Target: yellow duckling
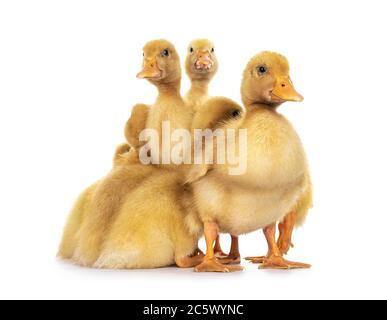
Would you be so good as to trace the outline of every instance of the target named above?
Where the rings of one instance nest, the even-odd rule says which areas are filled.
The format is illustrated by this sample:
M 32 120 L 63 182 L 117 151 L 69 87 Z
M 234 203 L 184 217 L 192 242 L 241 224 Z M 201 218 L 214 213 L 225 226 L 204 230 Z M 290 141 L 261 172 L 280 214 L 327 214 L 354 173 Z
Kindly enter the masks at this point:
M 178 129 L 190 129 L 193 115 L 192 110 L 185 103 L 180 93 L 181 72 L 179 56 L 176 50 L 172 44 L 165 40 L 158 40 L 147 43 L 144 47 L 144 56 L 143 69 L 137 76 L 140 78 L 146 79 L 157 87 L 159 93 L 156 102 L 149 109 L 146 121 L 146 129 L 155 129 L 161 139 L 169 139 L 171 148 L 177 143 L 171 140 L 170 137 L 165 137 L 162 126 L 167 121 L 170 125 L 169 129 L 171 133 Z M 152 154 L 153 163 L 157 163 L 160 159 Z M 163 153 L 163 148 L 160 140 L 160 153 Z
M 204 102 L 210 98 L 208 93 L 209 89 L 209 84 L 217 72 L 218 68 L 218 61 L 216 56 L 214 43 L 207 39 L 196 39 L 189 44 L 185 64 L 186 73 L 191 81 L 191 85 L 189 90 L 184 97 L 186 104 L 190 106 L 195 112 L 192 125 L 192 129 L 215 129 L 215 126 L 223 121 L 226 121 L 234 117 L 238 117 L 243 111 L 239 105 L 225 104 L 211 104 L 211 108 L 206 108 Z M 232 238 L 232 248 L 230 254 L 226 255 L 221 248 L 219 236 L 216 240 L 214 249 L 217 256 L 231 258 L 235 263 L 240 262 L 239 252 L 235 251 L 238 245 L 237 238 Z
M 192 121 L 193 113 L 190 107 L 184 101 L 180 93 L 181 71 L 179 56 L 173 44 L 166 40 L 154 40 L 147 43 L 143 49 L 143 70 L 137 74 L 138 78 L 147 80 L 158 88 L 158 97 L 153 105 L 138 104 L 133 107 L 131 116 L 126 125 L 125 130 L 125 136 L 132 152 L 137 150 L 146 143 L 139 141 L 139 134 L 145 129 L 152 129 L 156 130 L 161 140 L 163 130 L 162 129 L 163 122 L 168 121 L 170 125 L 170 133 L 177 129 L 190 129 Z M 121 147 L 119 147 L 114 158 L 114 164 L 121 163 L 122 158 L 132 157 L 134 153 L 129 155 L 126 153 L 120 154 Z M 158 159 L 152 157 L 153 163 L 159 162 Z M 160 153 L 163 153 L 161 141 L 160 140 Z M 164 135 L 163 139 L 168 139 Z M 125 145 L 121 148 L 125 149 Z M 171 146 L 173 149 L 173 142 Z
M 193 183 L 195 202 L 204 225 L 204 231 L 207 247 L 207 251 L 204 262 L 195 268 L 196 272 L 211 271 L 224 272 L 240 270 L 240 268 L 226 266 L 220 263 L 214 254 L 213 244 L 219 233 L 229 233 L 235 236 L 263 228 L 269 249 L 267 257 L 257 257 L 256 262 L 262 263 L 260 267 L 284 269 L 293 268 L 307 268 L 311 265 L 285 260 L 275 241 L 276 221 L 282 221 L 289 212 L 294 212 L 296 222 L 302 222 L 311 204 L 311 192 L 308 165 L 302 144 L 296 132 L 286 118 L 277 112 L 277 107 L 286 101 L 303 101 L 302 96 L 296 92 L 290 79 L 287 59 L 281 55 L 271 52 L 262 52 L 251 59 L 244 72 L 240 93 L 247 112 L 241 117 L 223 124 L 223 129 L 247 129 L 247 152 L 239 155 L 246 160 L 247 168 L 245 173 L 240 175 L 228 175 L 229 164 L 215 164 L 205 176 Z M 211 104 L 223 98 L 209 100 L 207 104 Z
M 189 208 L 181 212 L 187 206 L 183 204 L 187 191 L 179 181 L 182 179 L 178 174 L 166 169 L 162 170 L 153 166 L 129 164 L 123 159 L 115 158 L 116 167 L 103 179 L 89 188 L 81 195 L 74 208 L 67 223 L 59 252 L 59 257 L 68 258 L 81 265 L 88 266 L 109 267 L 148 268 L 168 265 L 174 261 L 180 266 L 190 265 L 196 263 L 197 255 L 191 261 L 188 256 L 196 250 L 201 224 L 192 222 L 188 231 L 184 218 L 194 222 L 194 214 L 189 214 Z M 189 128 L 191 115 L 186 110 L 185 105 L 179 93 L 180 83 L 180 65 L 178 56 L 172 44 L 164 40 L 149 42 L 144 48 L 144 62 L 143 69 L 138 76 L 149 80 L 159 88 L 159 95 L 155 105 L 150 108 L 146 127 L 160 128 L 155 121 L 171 120 L 172 126 Z M 124 264 L 118 263 L 119 252 L 113 246 L 120 244 L 130 245 L 143 243 L 144 247 L 135 246 L 138 253 L 135 258 L 122 252 L 130 261 L 124 259 Z M 115 221 L 125 215 L 129 224 L 125 234 L 115 229 Z M 117 154 L 128 151 L 127 146 L 118 146 Z M 122 239 L 129 236 L 131 240 L 126 243 Z M 154 243 L 154 249 L 150 249 L 150 243 Z M 114 252 L 114 257 L 108 253 Z M 153 239 L 146 239 L 152 235 Z M 136 227 L 142 231 L 136 231 Z
M 192 190 L 188 187 L 182 187 L 182 176 L 177 171 L 153 166 L 132 165 L 125 168 L 131 177 L 125 177 L 125 181 L 136 176 L 135 172 L 142 171 L 146 167 L 149 171 L 143 179 L 137 181 L 137 187 L 128 191 L 125 197 L 117 206 L 105 234 L 100 253 L 93 266 L 99 268 L 129 269 L 138 268 L 155 268 L 169 266 L 175 264 L 180 267 L 193 267 L 203 262 L 203 255 L 197 253 L 197 243 L 202 234 L 202 224 L 192 204 Z M 113 185 L 113 190 L 117 190 L 118 185 Z M 106 192 L 112 187 L 107 185 Z

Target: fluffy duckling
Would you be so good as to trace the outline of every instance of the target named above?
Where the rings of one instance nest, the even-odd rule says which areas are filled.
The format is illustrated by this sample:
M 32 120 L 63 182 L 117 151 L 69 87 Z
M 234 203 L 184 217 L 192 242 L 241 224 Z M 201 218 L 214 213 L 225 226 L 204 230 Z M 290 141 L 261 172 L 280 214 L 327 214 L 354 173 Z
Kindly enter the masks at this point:
M 189 44 L 187 56 L 185 62 L 185 70 L 191 82 L 191 86 L 184 98 L 186 104 L 190 106 L 195 112 L 192 125 L 192 129 L 215 129 L 216 125 L 231 118 L 239 116 L 244 110 L 238 105 L 226 104 L 212 104 L 210 109 L 206 108 L 204 102 L 210 98 L 208 93 L 209 85 L 218 70 L 218 61 L 216 57 L 214 43 L 207 39 L 196 39 Z M 230 255 L 226 255 L 221 248 L 219 236 L 216 240 L 214 249 L 217 256 L 229 259 L 236 263 L 240 263 L 240 258 L 239 253 L 235 251 L 238 245 L 237 238 L 232 237 L 232 243 Z
M 184 199 L 189 192 L 183 185 L 181 175 L 170 170 L 126 162 L 124 158 L 116 157 L 128 150 L 126 145 L 118 147 L 114 161 L 116 165 L 107 176 L 82 194 L 70 216 L 58 256 L 71 259 L 79 265 L 112 268 L 149 268 L 165 266 L 175 262 L 178 266 L 187 267 L 197 265 L 201 255 L 192 255 L 196 250 L 202 224 L 196 215 L 192 214 Z M 163 40 L 149 42 L 144 48 L 144 66 L 138 77 L 146 78 L 159 88 L 159 97 L 146 118 L 147 127 L 159 128 L 155 121 L 170 120 L 175 127 L 190 127 L 189 112 L 185 113 L 185 105 L 178 92 L 180 84 L 180 69 L 178 57 L 172 44 Z M 144 121 L 142 105 L 137 105 L 132 115 L 139 111 L 141 121 L 135 121 L 136 128 L 130 132 L 136 132 Z M 129 137 L 129 141 L 135 146 L 137 142 Z M 159 194 L 156 199 L 153 194 Z M 124 219 L 125 224 L 119 219 Z M 179 111 L 182 115 L 176 115 Z
M 192 121 L 193 114 L 191 109 L 184 101 L 180 94 L 181 70 L 179 56 L 176 50 L 172 44 L 165 40 L 155 40 L 146 44 L 143 49 L 144 53 L 143 69 L 136 77 L 145 79 L 157 87 L 158 91 L 158 96 L 155 103 L 149 109 L 146 121 L 146 129 L 153 129 L 157 131 L 159 136 L 166 140 L 168 137 L 162 136 L 162 126 L 165 121 L 168 121 L 170 125 L 170 133 L 177 129 L 190 129 Z M 158 163 L 158 155 L 154 156 L 152 153 L 152 163 Z M 172 141 L 169 136 L 170 145 L 172 149 L 176 143 Z M 161 141 L 160 142 L 160 153 L 163 152 Z
M 209 98 L 208 91 L 209 83 L 215 75 L 218 69 L 218 62 L 215 53 L 214 43 L 207 39 L 196 39 L 189 44 L 187 56 L 185 62 L 185 70 L 191 82 L 191 86 L 184 98 L 185 102 L 196 112 L 205 100 Z
M 246 173 L 239 175 L 228 175 L 229 164 L 214 164 L 204 177 L 193 183 L 195 202 L 204 225 L 204 231 L 207 247 L 207 251 L 204 262 L 194 269 L 199 272 L 208 271 L 227 272 L 241 269 L 237 267 L 231 268 L 220 263 L 214 254 L 213 243 L 220 232 L 229 233 L 235 236 L 263 228 L 269 250 L 266 258 L 257 257 L 256 261 L 261 263 L 260 268 L 288 269 L 293 268 L 307 268 L 311 265 L 285 260 L 275 240 L 276 221 L 282 221 L 289 212 L 294 212 L 295 220 L 299 222 L 303 220 L 310 205 L 311 193 L 307 161 L 302 144 L 296 132 L 286 118 L 277 112 L 277 107 L 286 101 L 303 101 L 302 96 L 296 92 L 290 79 L 287 59 L 281 55 L 271 52 L 262 52 L 251 59 L 244 72 L 241 88 L 242 99 L 247 112 L 241 117 L 223 125 L 223 129 L 247 129 L 247 153 L 238 155 L 245 158 L 247 165 Z M 236 150 L 240 150 L 237 142 Z
M 128 192 L 125 198 L 116 210 L 114 217 L 110 222 L 102 245 L 100 254 L 93 266 L 99 268 L 129 268 L 155 268 L 169 266 L 175 264 L 180 267 L 193 267 L 203 262 L 203 255 L 197 252 L 197 243 L 202 234 L 202 224 L 192 204 L 192 191 L 190 187 L 182 187 L 182 175 L 178 171 L 162 167 L 158 168 L 154 166 L 133 165 L 128 169 L 133 175 L 133 171 L 143 170 L 143 167 L 149 167 L 152 172 L 140 182 L 137 187 Z
M 197 243 L 202 234 L 202 224 L 196 212 L 192 206 L 192 191 L 188 186 L 182 187 L 182 175 L 175 170 L 137 164 L 118 166 L 106 177 L 86 190 L 79 198 L 70 215 L 63 234 L 58 256 L 65 259 L 71 259 L 74 263 L 84 266 L 99 268 L 120 269 L 154 268 L 170 266 L 174 264 L 183 268 L 193 267 L 201 263 L 204 256 L 197 252 Z M 121 189 L 125 195 L 115 196 Z M 107 212 L 110 216 L 100 216 Z
M 145 142 L 140 143 L 139 138 L 140 132 L 145 129 L 153 129 L 157 131 L 159 137 L 162 137 L 162 126 L 164 121 L 169 121 L 171 133 L 176 129 L 189 129 L 191 126 L 193 113 L 189 106 L 186 104 L 180 94 L 181 70 L 179 56 L 173 44 L 166 40 L 154 40 L 147 43 L 143 49 L 143 69 L 137 75 L 138 78 L 147 80 L 158 88 L 158 96 L 154 104 L 151 106 L 140 104 L 133 107 L 132 114 L 125 127 L 125 135 L 130 147 L 137 151 Z M 159 163 L 157 154 L 154 158 L 152 154 L 152 163 Z M 160 150 L 162 154 L 162 145 L 160 140 Z M 120 158 L 119 153 L 115 156 Z M 167 140 L 167 137 L 162 138 Z M 171 144 L 172 149 L 174 144 Z

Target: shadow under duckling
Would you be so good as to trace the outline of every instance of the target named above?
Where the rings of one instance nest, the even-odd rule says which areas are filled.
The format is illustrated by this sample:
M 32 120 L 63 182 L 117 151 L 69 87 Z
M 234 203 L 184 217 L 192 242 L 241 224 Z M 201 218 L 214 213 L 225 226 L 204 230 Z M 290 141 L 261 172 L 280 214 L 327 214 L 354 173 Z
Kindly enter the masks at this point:
M 199 171 L 198 180 L 193 183 L 195 202 L 204 225 L 207 250 L 204 262 L 194 269 L 199 272 L 207 271 L 228 272 L 230 268 L 220 263 L 214 254 L 213 243 L 220 232 L 229 233 L 235 236 L 263 228 L 269 249 L 267 256 L 249 258 L 254 262 L 261 263 L 260 268 L 288 269 L 293 268 L 310 268 L 308 264 L 288 261 L 283 258 L 283 254 L 279 249 L 275 238 L 276 222 L 281 221 L 286 224 L 286 217 L 289 212 L 294 212 L 293 223 L 300 223 L 305 217 L 308 210 L 311 206 L 311 186 L 307 161 L 302 144 L 296 132 L 287 119 L 276 111 L 277 107 L 286 101 L 302 101 L 302 97 L 294 89 L 289 76 L 289 66 L 286 58 L 274 52 L 264 52 L 252 58 L 244 71 L 241 89 L 242 99 L 247 111 L 241 117 L 224 124 L 222 129 L 247 129 L 247 153 L 239 155 L 246 159 L 247 169 L 243 175 L 228 175 L 229 164 L 215 164 Z M 241 270 L 236 267 L 230 271 Z M 226 99 L 218 98 L 226 103 Z M 216 99 L 207 103 L 215 103 Z M 238 144 L 235 148 L 239 150 Z

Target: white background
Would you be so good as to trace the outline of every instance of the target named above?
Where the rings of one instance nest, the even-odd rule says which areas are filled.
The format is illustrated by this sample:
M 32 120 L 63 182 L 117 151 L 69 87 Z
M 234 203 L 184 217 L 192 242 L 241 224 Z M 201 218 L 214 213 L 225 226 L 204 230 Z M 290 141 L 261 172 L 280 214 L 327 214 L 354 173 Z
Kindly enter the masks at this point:
M 386 12 L 383 1 L 175 1 L 13 1 L 0 1 L 0 137 L 1 141 L 0 192 L 0 298 L 165 298 L 220 299 L 224 298 L 253 299 L 278 298 L 387 298 L 386 253 L 387 207 L 386 203 L 387 163 L 386 149 L 387 121 L 386 89 L 387 85 Z M 123 126 L 135 102 L 152 103 L 156 90 L 148 83 L 134 78 L 141 65 L 143 43 L 159 37 L 167 38 L 175 44 L 183 60 L 189 40 L 205 36 L 215 42 L 221 68 L 210 87 L 213 95 L 225 95 L 238 101 L 242 70 L 250 57 L 262 50 L 277 50 L 289 58 L 294 85 L 306 100 L 300 104 L 286 103 L 280 109 L 295 126 L 305 145 L 315 186 L 315 205 L 304 227 L 297 230 L 289 259 L 313 263 L 312 270 L 288 271 L 263 271 L 247 263 L 245 272 L 237 274 L 197 274 L 190 270 L 167 269 L 138 271 L 105 271 L 84 269 L 56 260 L 55 256 L 67 214 L 80 191 L 108 172 L 115 145 L 123 141 Z M 240 239 L 243 256 L 265 254 L 267 245 L 259 231 Z M 183 90 L 187 90 L 188 82 L 184 77 Z

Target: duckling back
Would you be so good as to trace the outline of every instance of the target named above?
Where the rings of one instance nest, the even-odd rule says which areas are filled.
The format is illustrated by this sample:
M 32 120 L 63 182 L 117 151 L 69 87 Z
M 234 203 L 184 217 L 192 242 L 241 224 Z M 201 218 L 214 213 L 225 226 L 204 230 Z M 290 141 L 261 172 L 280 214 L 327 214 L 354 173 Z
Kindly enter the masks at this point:
M 201 223 L 195 216 L 192 206 L 185 206 L 190 201 L 186 198 L 190 192 L 182 187 L 180 174 L 170 170 L 158 169 L 154 174 L 143 181 L 140 186 L 128 194 L 115 219 L 112 223 L 110 230 L 103 244 L 101 254 L 96 262 L 94 267 L 105 268 L 154 268 L 168 266 L 174 264 L 176 260 L 182 257 L 191 255 L 197 247 L 197 242 L 201 234 Z

